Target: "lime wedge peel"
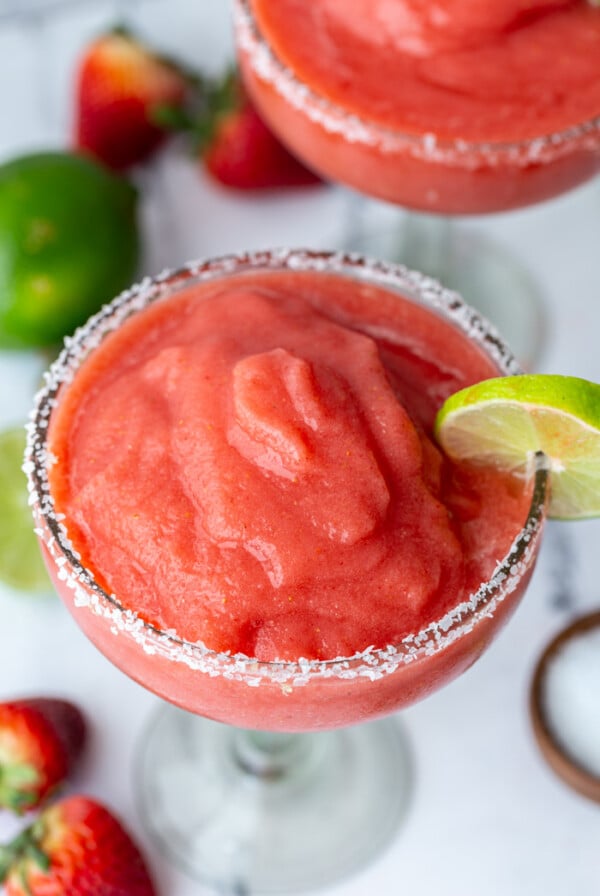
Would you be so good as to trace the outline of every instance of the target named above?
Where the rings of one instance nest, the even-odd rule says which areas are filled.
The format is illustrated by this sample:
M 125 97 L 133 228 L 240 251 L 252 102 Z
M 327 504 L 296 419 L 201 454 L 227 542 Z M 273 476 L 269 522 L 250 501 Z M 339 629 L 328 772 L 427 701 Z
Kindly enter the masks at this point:
M 547 458 L 551 492 L 548 516 L 561 519 L 579 519 L 600 516 L 600 385 L 577 377 L 535 374 L 503 377 L 486 380 L 455 393 L 446 400 L 438 413 L 435 424 L 435 434 L 443 450 L 452 458 L 489 466 L 524 476 L 532 475 L 535 453 L 542 452 Z
M 16 590 L 40 594 L 52 592 L 52 587 L 42 559 L 40 549 L 34 531 L 34 524 L 29 503 L 26 477 L 21 470 L 26 440 L 25 429 L 16 427 L 0 431 L 0 581 Z

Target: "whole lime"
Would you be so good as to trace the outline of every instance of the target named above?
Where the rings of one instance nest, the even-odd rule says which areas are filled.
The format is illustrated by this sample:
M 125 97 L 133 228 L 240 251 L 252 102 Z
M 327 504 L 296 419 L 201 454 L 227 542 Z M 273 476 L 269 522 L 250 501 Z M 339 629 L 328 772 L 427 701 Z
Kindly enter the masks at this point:
M 47 152 L 16 158 L 0 166 L 0 347 L 46 346 L 57 343 L 132 281 L 137 267 L 140 243 L 137 220 L 137 194 L 133 186 L 88 158 L 67 152 Z

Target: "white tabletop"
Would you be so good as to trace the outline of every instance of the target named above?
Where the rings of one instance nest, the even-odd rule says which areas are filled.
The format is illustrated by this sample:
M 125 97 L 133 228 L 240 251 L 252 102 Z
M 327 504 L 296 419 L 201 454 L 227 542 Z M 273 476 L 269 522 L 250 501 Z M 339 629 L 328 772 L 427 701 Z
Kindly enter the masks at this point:
M 393 845 L 362 873 L 326 891 L 331 896 L 362 896 L 403 892 L 429 896 L 597 896 L 600 884 L 600 809 L 567 789 L 547 768 L 535 747 L 527 715 L 527 695 L 533 665 L 544 644 L 573 614 L 600 606 L 600 590 L 595 565 L 600 523 L 550 524 L 533 582 L 514 619 L 477 666 L 448 688 L 402 714 L 415 758 L 415 788 L 411 808 Z M 91 746 L 69 790 L 89 792 L 114 807 L 145 848 L 162 895 L 201 896 L 210 892 L 162 860 L 147 841 L 132 798 L 132 769 L 142 728 L 159 700 L 121 674 L 90 645 L 55 596 L 35 598 L 1 589 L 0 699 L 39 693 L 63 695 L 82 705 L 92 723 Z M 77 53 L 90 37 L 120 13 L 163 50 L 214 69 L 219 67 L 230 48 L 227 4 L 217 0 L 145 0 L 134 2 L 81 2 L 21 21 L 2 20 L 11 3 L 0 2 L 0 160 L 35 148 L 64 145 L 69 139 L 71 74 Z M 204 177 L 195 163 L 172 148 L 141 175 L 146 253 L 143 271 L 151 273 L 193 257 L 271 245 L 335 246 L 341 238 L 348 198 L 340 188 L 252 199 L 223 191 Z M 543 293 L 550 335 L 540 369 L 600 380 L 600 185 L 597 181 L 562 198 L 526 211 L 470 221 L 467 226 L 498 239 L 528 264 Z M 25 419 L 43 364 L 33 353 L 0 353 L 0 426 Z M 15 828 L 15 821 L 0 812 L 0 840 Z

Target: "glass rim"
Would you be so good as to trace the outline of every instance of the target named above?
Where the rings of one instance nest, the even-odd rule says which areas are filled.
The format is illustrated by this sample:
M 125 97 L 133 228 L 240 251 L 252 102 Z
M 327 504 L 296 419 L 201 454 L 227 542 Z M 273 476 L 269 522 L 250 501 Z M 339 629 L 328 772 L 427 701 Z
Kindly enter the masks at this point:
M 48 479 L 48 469 L 54 460 L 46 447 L 50 417 L 61 387 L 70 383 L 81 364 L 109 333 L 117 329 L 130 315 L 191 285 L 255 270 L 318 272 L 346 277 L 387 289 L 436 313 L 477 343 L 504 375 L 522 373 L 521 368 L 495 328 L 457 294 L 431 278 L 395 263 L 379 261 L 354 253 L 316 251 L 305 249 L 278 249 L 232 254 L 192 262 L 141 281 L 119 295 L 65 341 L 63 350 L 45 374 L 45 385 L 37 394 L 27 427 L 27 444 L 24 465 L 37 534 L 56 569 L 56 575 L 73 594 L 74 607 L 87 607 L 97 615 L 104 616 L 116 634 L 129 633 L 147 653 L 155 653 L 202 671 L 255 684 L 266 678 L 282 683 L 305 683 L 312 677 L 379 678 L 412 661 L 443 649 L 473 629 L 482 619 L 490 617 L 501 602 L 516 589 L 532 563 L 544 520 L 548 489 L 548 470 L 545 455 L 537 453 L 533 467 L 534 485 L 526 519 L 505 557 L 498 563 L 488 581 L 444 615 L 417 632 L 406 635 L 399 644 L 378 648 L 369 646 L 351 656 L 324 660 L 262 661 L 245 655 L 212 650 L 200 642 L 185 641 L 173 630 L 162 630 L 123 605 L 117 596 L 104 590 L 82 563 L 68 536 L 63 515 L 56 513 Z
M 439 138 L 432 132 L 415 134 L 391 128 L 352 112 L 333 100 L 328 99 L 303 81 L 277 55 L 262 33 L 251 6 L 251 0 L 233 0 L 234 29 L 239 47 L 248 54 L 251 67 L 260 79 L 268 81 L 284 99 L 326 130 L 344 135 L 353 142 L 376 146 L 388 151 L 410 150 L 415 156 L 438 162 L 462 161 L 466 165 L 473 164 L 473 157 L 485 158 L 490 164 L 508 160 L 515 164 L 542 161 L 548 156 L 554 159 L 571 150 L 574 143 L 590 140 L 592 149 L 600 149 L 600 114 L 557 131 L 508 141 L 490 141 L 455 138 Z

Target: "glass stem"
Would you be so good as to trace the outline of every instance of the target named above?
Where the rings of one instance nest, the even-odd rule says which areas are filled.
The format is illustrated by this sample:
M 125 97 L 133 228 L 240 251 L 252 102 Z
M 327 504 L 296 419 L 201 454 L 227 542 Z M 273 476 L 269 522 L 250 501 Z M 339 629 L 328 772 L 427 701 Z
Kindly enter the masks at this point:
M 296 769 L 307 758 L 310 751 L 310 739 L 300 734 L 294 734 L 267 732 L 251 730 L 239 730 L 234 737 L 234 754 L 237 764 L 248 774 L 264 779 L 276 779 L 286 776 L 292 769 Z
M 423 272 L 444 282 L 448 281 L 449 267 L 452 263 L 452 218 L 440 215 L 431 215 L 422 213 L 408 212 L 402 220 L 401 261 L 410 267 Z

